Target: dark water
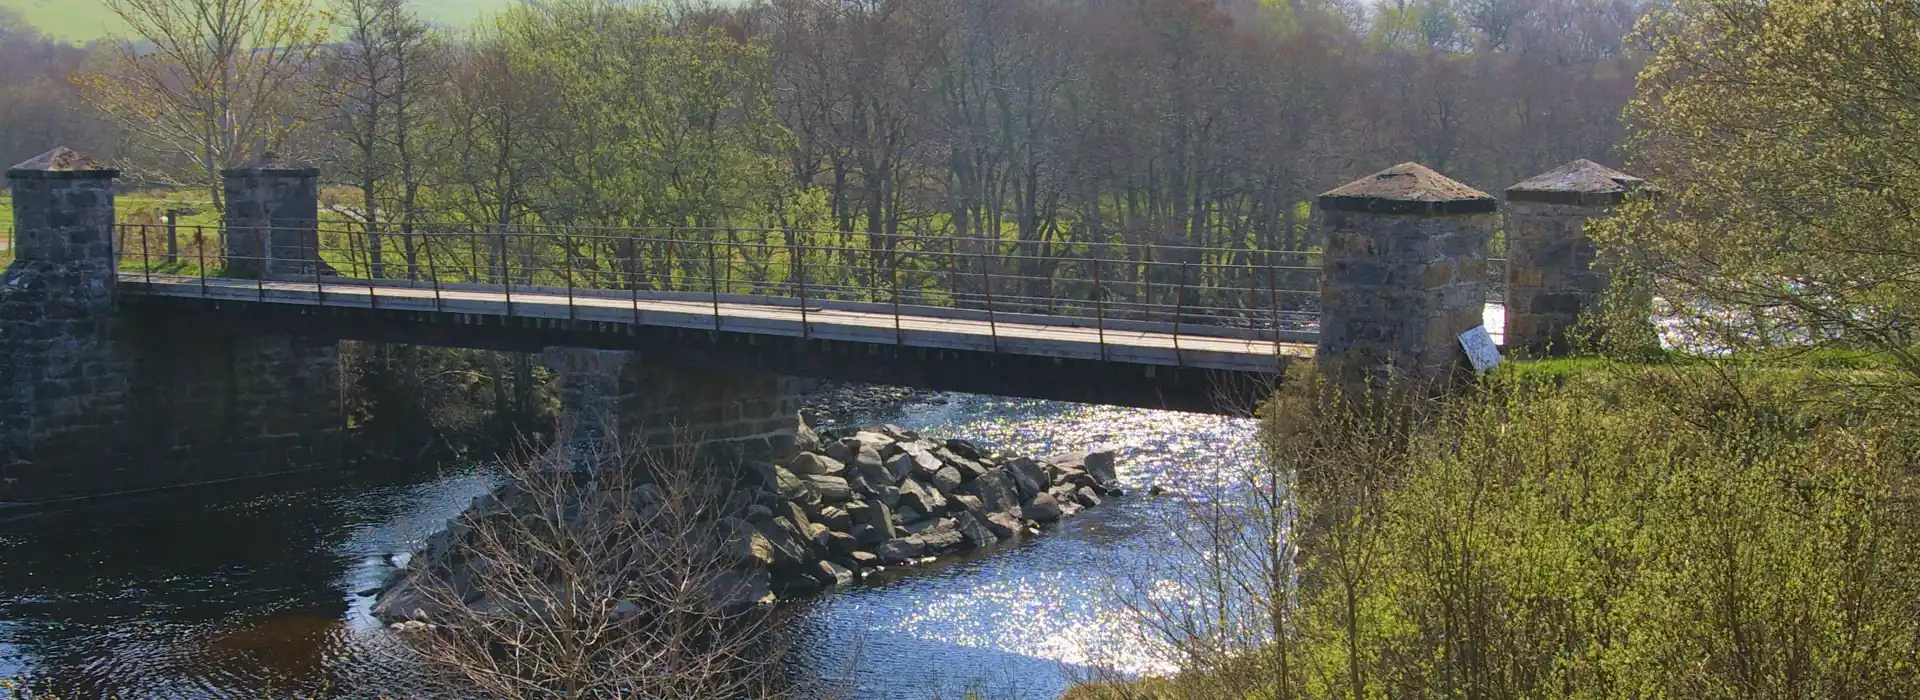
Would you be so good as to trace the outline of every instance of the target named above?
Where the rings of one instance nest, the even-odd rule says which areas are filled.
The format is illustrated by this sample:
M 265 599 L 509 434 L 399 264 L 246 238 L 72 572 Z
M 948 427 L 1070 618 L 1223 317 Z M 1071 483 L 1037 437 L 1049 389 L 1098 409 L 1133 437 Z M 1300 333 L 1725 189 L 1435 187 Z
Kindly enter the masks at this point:
M 386 631 L 365 614 L 371 599 L 359 595 L 386 575 L 390 554 L 413 548 L 491 483 L 485 469 L 251 485 L 105 503 L 0 522 L 0 678 L 27 678 L 66 697 L 360 697 L 408 695 L 407 672 Z M 1134 634 L 1121 583 L 1174 543 L 1168 531 L 1180 518 L 1174 500 L 1145 497 L 1148 484 L 1187 485 L 1233 473 L 1254 455 L 1251 423 L 1214 417 L 1072 404 L 955 395 L 942 404 L 913 406 L 887 419 L 934 436 L 976 438 L 1023 454 L 1119 449 L 1122 479 L 1135 493 L 1068 520 L 1042 537 L 949 563 L 902 570 L 806 604 L 798 632 L 801 668 L 853 688 L 855 698 L 955 697 L 957 690 L 982 689 L 992 698 L 1052 698 L 1092 666 L 1130 673 L 1165 671 L 1168 664 Z

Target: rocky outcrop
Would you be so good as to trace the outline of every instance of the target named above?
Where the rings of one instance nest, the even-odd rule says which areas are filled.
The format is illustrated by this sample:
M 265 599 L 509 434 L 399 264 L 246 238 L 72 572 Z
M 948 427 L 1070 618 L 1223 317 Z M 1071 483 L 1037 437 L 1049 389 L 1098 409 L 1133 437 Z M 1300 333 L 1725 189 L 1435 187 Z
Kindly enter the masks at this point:
M 808 595 L 855 580 L 884 567 L 922 563 L 941 555 L 984 547 L 1039 531 L 1040 527 L 1120 494 L 1112 453 L 1073 454 L 1037 459 L 1004 455 L 964 440 L 935 441 L 894 426 L 880 426 L 837 437 L 801 429 L 802 439 L 774 447 L 773 459 L 747 461 L 735 502 L 745 504 L 729 513 L 716 513 L 705 525 L 729 566 L 738 572 L 714 598 L 732 603 Z M 457 523 L 438 535 L 391 580 L 374 605 L 374 615 L 391 622 L 422 617 L 408 572 L 430 567 L 457 584 L 459 580 L 457 544 L 465 527 Z M 494 494 L 475 506 L 501 512 L 501 494 Z

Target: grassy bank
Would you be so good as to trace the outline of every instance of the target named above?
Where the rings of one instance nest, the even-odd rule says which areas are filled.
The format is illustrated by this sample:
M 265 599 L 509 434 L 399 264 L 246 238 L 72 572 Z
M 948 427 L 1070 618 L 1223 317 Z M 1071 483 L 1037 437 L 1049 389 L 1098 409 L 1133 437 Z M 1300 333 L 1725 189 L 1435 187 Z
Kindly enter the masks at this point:
M 1296 475 L 1298 554 L 1293 597 L 1249 596 L 1217 623 L 1183 626 L 1187 639 L 1161 639 L 1188 654 L 1188 673 L 1174 678 L 1082 686 L 1068 699 L 1350 697 L 1920 697 L 1920 521 L 1915 482 L 1920 443 L 1910 392 L 1875 386 L 1893 378 L 1867 358 L 1814 357 L 1797 366 L 1744 369 L 1681 363 L 1623 365 L 1597 360 L 1564 361 L 1511 370 L 1477 397 L 1431 408 L 1416 431 L 1388 453 L 1378 451 L 1380 422 L 1316 409 L 1298 397 L 1277 399 L 1267 417 L 1268 448 Z

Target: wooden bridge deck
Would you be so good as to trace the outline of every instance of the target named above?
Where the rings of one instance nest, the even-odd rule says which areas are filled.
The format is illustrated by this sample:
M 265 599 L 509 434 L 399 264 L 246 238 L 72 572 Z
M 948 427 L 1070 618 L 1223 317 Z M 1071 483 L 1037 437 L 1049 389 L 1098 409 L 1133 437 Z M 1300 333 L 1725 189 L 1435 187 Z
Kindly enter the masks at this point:
M 205 299 L 217 302 L 396 310 L 484 316 L 505 316 L 700 329 L 849 342 L 1251 372 L 1274 372 L 1284 356 L 1312 356 L 1312 332 L 1270 331 L 1207 327 L 1169 332 L 1138 322 L 1103 322 L 1097 327 L 1094 319 L 1005 314 L 1003 318 L 981 318 L 985 313 L 906 305 L 898 307 L 825 301 L 802 306 L 792 298 L 724 296 L 718 299 L 601 292 L 574 292 L 465 285 L 435 289 L 334 278 L 310 282 L 270 281 L 122 273 L 120 294 Z

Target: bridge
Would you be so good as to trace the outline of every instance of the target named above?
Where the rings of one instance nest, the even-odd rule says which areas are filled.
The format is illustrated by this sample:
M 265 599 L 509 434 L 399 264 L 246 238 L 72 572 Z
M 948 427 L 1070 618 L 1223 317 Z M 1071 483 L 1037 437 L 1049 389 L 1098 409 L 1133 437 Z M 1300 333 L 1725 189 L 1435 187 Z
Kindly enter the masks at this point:
M 14 390 L 0 405 L 0 502 L 83 487 L 33 489 L 79 455 L 123 460 L 135 441 L 185 460 L 216 445 L 224 459 L 295 463 L 313 458 L 341 428 L 337 407 L 318 398 L 338 389 L 338 340 L 543 352 L 562 381 L 568 410 L 595 410 L 637 425 L 692 424 L 725 440 L 766 440 L 792 431 L 791 377 L 817 377 L 938 389 L 1195 411 L 1245 412 L 1294 358 L 1336 355 L 1361 374 L 1431 374 L 1461 364 L 1456 335 L 1492 317 L 1489 290 L 1507 281 L 1518 305 L 1508 322 L 1530 346 L 1565 332 L 1553 315 L 1585 298 L 1590 254 L 1567 242 L 1583 220 L 1618 199 L 1565 200 L 1564 193 L 1625 187 L 1579 161 L 1548 186 L 1508 193 L 1516 208 L 1508 239 L 1542 250 L 1514 249 L 1512 271 L 1486 253 L 1498 220 L 1498 200 L 1411 163 L 1390 168 L 1319 198 L 1321 249 L 1296 251 L 774 229 L 658 229 L 438 224 L 375 232 L 319 215 L 317 170 L 270 163 L 227 171 L 225 219 L 219 227 L 176 229 L 116 222 L 110 169 L 62 148 L 12 169 L 18 255 L 0 288 L 0 380 Z

